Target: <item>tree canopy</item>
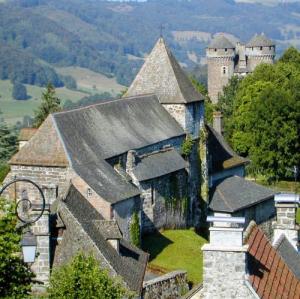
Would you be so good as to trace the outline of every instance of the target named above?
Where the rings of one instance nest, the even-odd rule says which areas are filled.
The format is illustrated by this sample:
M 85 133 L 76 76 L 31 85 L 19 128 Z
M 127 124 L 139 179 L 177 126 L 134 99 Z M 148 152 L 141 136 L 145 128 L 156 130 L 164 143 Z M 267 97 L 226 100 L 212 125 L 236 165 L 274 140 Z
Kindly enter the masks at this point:
M 15 82 L 13 86 L 12 95 L 15 100 L 27 100 L 28 98 L 26 87 L 22 84 L 18 82 Z
M 34 276 L 27 265 L 23 261 L 21 257 L 20 238 L 21 240 L 21 231 L 16 228 L 17 220 L 15 213 L 14 205 L 10 202 L 0 198 L 0 298 L 25 298 L 29 295 L 31 288 L 31 283 Z
M 61 103 L 60 99 L 56 96 L 55 91 L 55 89 L 51 83 L 49 83 L 46 90 L 43 94 L 42 97 L 42 101 L 38 109 L 35 111 L 34 124 L 35 127 L 39 127 L 47 117 L 50 113 L 57 112 L 61 110 Z
M 224 91 L 224 95 L 220 100 L 219 108 L 225 115 L 225 130 L 228 130 L 226 136 L 233 147 L 238 153 L 251 159 L 252 171 L 258 172 L 270 177 L 274 177 L 279 178 L 292 176 L 288 169 L 295 165 L 300 166 L 300 57 L 300 53 L 296 49 L 290 48 L 284 54 L 280 60 L 273 65 L 262 64 L 257 67 L 253 73 L 245 78 L 239 83 L 236 79 L 232 79 L 229 86 L 225 87 Z
M 109 277 L 106 271 L 100 268 L 100 263 L 92 256 L 86 256 L 82 253 L 80 253 L 74 257 L 72 261 L 65 265 L 53 270 L 50 281 L 50 285 L 48 291 L 49 298 L 56 299 L 72 298 L 83 299 L 91 298 L 108 299 L 120 299 L 125 297 L 125 295 L 129 295 L 120 282 L 116 279 L 114 280 Z

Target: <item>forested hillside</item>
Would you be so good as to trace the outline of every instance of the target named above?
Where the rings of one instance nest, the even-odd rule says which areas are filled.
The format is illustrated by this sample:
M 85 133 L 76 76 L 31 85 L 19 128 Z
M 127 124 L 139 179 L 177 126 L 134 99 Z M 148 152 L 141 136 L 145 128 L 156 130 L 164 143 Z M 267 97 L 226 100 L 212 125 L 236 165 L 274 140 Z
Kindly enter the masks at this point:
M 276 41 L 279 56 L 288 45 L 300 46 L 300 2 L 269 7 L 258 4 L 238 3 L 233 0 L 151 0 L 144 2 L 134 1 L 124 2 L 93 0 L 0 0 L 0 105 L 5 119 L 13 125 L 17 121 L 24 122 L 24 116 L 31 116 L 39 103 L 42 89 L 49 81 L 55 86 L 62 101 L 71 107 L 83 97 L 94 98 L 96 94 L 107 92 L 115 96 L 130 84 L 143 62 L 144 58 L 153 46 L 161 31 L 175 55 L 187 71 L 191 71 L 201 83 L 206 83 L 205 48 L 215 33 L 224 32 L 235 40 L 247 41 L 256 33 L 263 32 Z
M 197 0 L 187 1 L 165 0 L 155 0 L 144 2 L 113 2 L 93 0 L 7 0 L 0 4 L 0 49 L 4 46 L 17 50 L 22 60 L 29 61 L 27 66 L 45 62 L 48 66 L 43 65 L 42 69 L 36 70 L 38 79 L 27 78 L 22 79 L 23 83 L 40 84 L 44 81 L 43 76 L 52 80 L 58 80 L 57 85 L 59 86 L 59 79 L 55 79 L 55 70 L 50 66 L 81 66 L 111 76 L 116 76 L 119 83 L 129 84 L 142 62 L 141 58 L 150 50 L 159 35 L 159 28 L 162 23 L 164 27 L 163 32 L 179 60 L 187 66 L 191 68 L 201 61 L 205 47 L 214 33 L 219 32 L 226 32 L 244 40 L 249 39 L 254 33 L 263 31 L 272 38 L 278 40 L 280 50 L 290 43 L 295 42 L 300 33 L 300 7 L 299 3 L 290 4 L 283 6 L 267 7 L 262 5 L 238 3 L 232 0 Z M 1 77 L 7 77 L 4 70 L 11 60 L 18 67 L 21 59 L 14 60 L 15 55 L 2 55 L 2 68 Z

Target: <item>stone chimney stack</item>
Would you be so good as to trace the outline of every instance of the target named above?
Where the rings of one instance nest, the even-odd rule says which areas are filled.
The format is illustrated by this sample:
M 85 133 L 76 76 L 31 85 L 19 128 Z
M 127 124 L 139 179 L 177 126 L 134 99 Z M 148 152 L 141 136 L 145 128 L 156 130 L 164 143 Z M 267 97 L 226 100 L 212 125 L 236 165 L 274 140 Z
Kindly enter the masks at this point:
M 243 228 L 238 226 L 245 224 L 245 218 L 235 217 L 208 217 L 206 221 L 214 223 L 210 228 L 210 243 L 206 244 L 202 247 L 204 264 L 203 291 L 203 298 L 208 299 L 215 298 L 213 299 L 236 298 L 251 298 L 250 290 L 246 284 L 246 257 L 248 245 L 243 245 Z
M 136 151 L 132 150 L 129 150 L 127 154 L 126 171 L 130 176 L 133 170 L 136 165 Z
M 295 248 L 298 252 L 299 231 L 299 227 L 296 223 L 296 215 L 297 209 L 299 205 L 300 199 L 298 194 L 279 194 L 275 195 L 275 204 L 277 216 L 277 220 L 273 223 L 274 233 L 273 243 L 274 245 L 283 233 Z
M 214 111 L 216 112 L 213 112 L 213 127 L 215 130 L 216 131 L 221 135 L 223 134 L 223 117 L 222 112 L 218 111 Z

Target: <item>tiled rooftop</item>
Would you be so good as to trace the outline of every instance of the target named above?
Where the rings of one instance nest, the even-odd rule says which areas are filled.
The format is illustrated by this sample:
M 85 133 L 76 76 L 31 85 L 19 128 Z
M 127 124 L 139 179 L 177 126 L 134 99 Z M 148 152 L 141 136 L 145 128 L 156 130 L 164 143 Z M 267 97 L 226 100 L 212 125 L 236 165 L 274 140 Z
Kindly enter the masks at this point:
M 279 253 L 271 244 L 260 228 L 255 225 L 250 234 L 247 242 L 249 245 L 248 253 L 249 252 L 248 266 L 249 274 L 249 281 L 260 298 L 265 299 L 289 298 L 298 299 L 300 298 L 300 282 L 282 258 Z

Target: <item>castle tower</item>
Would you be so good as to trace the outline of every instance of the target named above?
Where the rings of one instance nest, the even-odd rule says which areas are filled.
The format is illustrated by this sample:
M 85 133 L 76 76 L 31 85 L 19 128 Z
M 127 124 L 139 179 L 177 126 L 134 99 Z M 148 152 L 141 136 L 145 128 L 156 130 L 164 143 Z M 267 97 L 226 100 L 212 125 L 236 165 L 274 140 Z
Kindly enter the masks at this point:
M 199 128 L 204 126 L 204 97 L 196 91 L 189 79 L 166 44 L 163 38 L 159 38 L 159 39 L 151 52 L 146 59 L 144 64 L 129 88 L 125 96 L 134 96 L 143 94 L 152 93 L 157 96 L 161 104 L 182 127 L 188 135 L 189 134 L 195 138 L 199 137 Z
M 273 64 L 276 52 L 275 54 L 275 43 L 269 39 L 262 33 L 261 35 L 255 35 L 246 45 L 247 66 L 248 72 L 253 72 L 256 67 L 257 66 L 262 63 Z
M 229 80 L 234 74 L 235 56 L 236 56 L 235 47 L 224 35 L 217 35 L 213 40 L 206 50 L 206 54 L 208 67 L 208 93 L 213 104 L 216 104 L 218 101 L 218 95 L 223 91 L 223 87 L 227 85 Z

